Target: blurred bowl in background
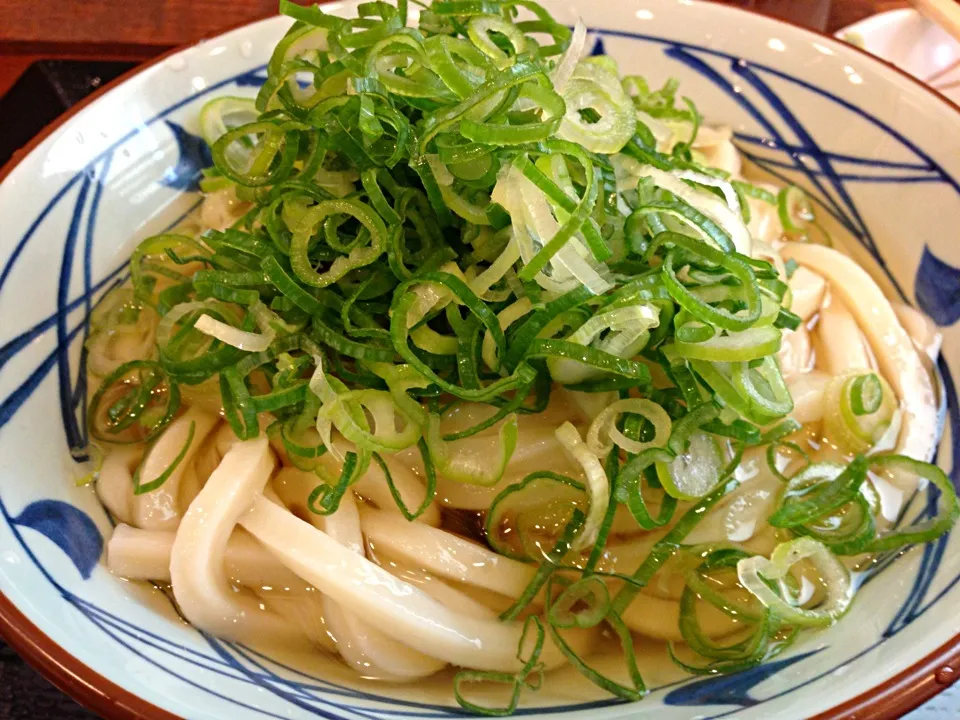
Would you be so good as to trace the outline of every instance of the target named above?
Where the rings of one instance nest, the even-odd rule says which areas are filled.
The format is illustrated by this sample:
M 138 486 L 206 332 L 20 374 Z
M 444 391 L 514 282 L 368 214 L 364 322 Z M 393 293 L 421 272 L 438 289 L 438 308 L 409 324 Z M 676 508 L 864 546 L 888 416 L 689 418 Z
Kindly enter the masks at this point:
M 939 26 L 913 9 L 905 8 L 875 15 L 838 31 L 836 36 L 889 62 L 923 81 L 954 102 L 960 102 L 960 43 Z

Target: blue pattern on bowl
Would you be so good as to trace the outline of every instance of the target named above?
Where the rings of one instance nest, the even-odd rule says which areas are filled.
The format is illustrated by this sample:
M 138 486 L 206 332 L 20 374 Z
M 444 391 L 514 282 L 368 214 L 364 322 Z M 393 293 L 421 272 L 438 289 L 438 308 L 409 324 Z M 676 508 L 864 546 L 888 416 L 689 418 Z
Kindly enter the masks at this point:
M 89 579 L 101 556 L 104 545 L 103 538 L 97 526 L 85 512 L 69 504 L 55 500 L 39 500 L 30 504 L 16 517 L 10 521 L 16 525 L 34 530 L 45 536 L 59 547 L 71 560 L 84 580 Z
M 951 326 L 960 319 L 960 269 L 950 265 L 936 256 L 926 245 L 916 275 L 916 298 L 918 306 L 941 327 Z
M 820 652 L 821 648 L 763 664 L 731 675 L 688 681 L 678 688 L 668 693 L 664 698 L 664 703 L 668 705 L 691 706 L 724 704 L 737 705 L 741 707 L 751 707 L 763 702 L 752 697 L 749 692 L 758 684 L 784 669 Z
M 188 132 L 179 124 L 166 119 L 165 123 L 173 134 L 177 143 L 179 159 L 177 164 L 167 170 L 160 182 L 168 187 L 187 192 L 199 192 L 199 182 L 202 177 L 202 170 L 212 165 L 212 157 L 210 148 L 204 139 Z

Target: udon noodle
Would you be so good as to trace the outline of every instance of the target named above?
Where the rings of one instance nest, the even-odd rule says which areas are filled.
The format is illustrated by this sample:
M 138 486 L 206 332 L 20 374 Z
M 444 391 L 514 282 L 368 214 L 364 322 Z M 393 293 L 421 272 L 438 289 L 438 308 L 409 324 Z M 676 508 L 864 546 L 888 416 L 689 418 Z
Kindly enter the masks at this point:
M 420 13 L 420 32 L 400 30 L 405 18 L 384 4 L 369 3 L 361 20 L 341 21 L 312 9 L 286 8 L 298 19 L 271 59 L 268 81 L 256 102 L 227 97 L 208 104 L 201 119 L 216 164 L 205 176 L 203 208 L 182 229 L 141 242 L 131 261 L 131 280 L 99 303 L 88 345 L 92 434 L 103 453 L 95 490 L 117 524 L 108 546 L 107 565 L 118 576 L 167 586 L 183 616 L 198 628 L 230 641 L 332 656 L 361 677 L 406 684 L 452 669 L 456 699 L 470 711 L 511 710 L 540 674 L 579 672 L 603 690 L 633 700 L 646 692 L 634 658 L 657 646 L 688 673 L 728 672 L 755 664 L 783 651 L 803 627 L 828 625 L 847 611 L 853 592 L 850 570 L 864 570 L 876 554 L 937 536 L 953 525 L 957 498 L 930 459 L 937 439 L 937 393 L 930 371 L 941 337 L 923 315 L 886 297 L 869 273 L 836 247 L 801 190 L 751 178 L 727 128 L 702 126 L 694 105 L 676 104 L 673 83 L 655 92 L 604 58 L 580 59 L 585 30 L 570 31 L 541 11 L 525 26 L 506 3 L 498 15 L 477 15 L 453 1 Z M 943 492 L 937 517 L 907 531 L 894 528 L 914 492 L 932 482 Z M 504 707 L 490 707 L 484 683 L 506 687 Z

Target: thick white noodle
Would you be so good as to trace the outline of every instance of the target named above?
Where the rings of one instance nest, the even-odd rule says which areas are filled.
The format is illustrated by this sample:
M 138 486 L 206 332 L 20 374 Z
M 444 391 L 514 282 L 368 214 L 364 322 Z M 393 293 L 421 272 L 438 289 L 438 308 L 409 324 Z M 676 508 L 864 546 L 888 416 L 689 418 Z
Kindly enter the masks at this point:
M 384 569 L 336 542 L 326 534 L 261 497 L 240 520 L 241 524 L 271 550 L 292 570 L 338 602 L 350 607 L 374 627 L 422 652 L 456 665 L 482 670 L 517 671 L 522 667 L 516 656 L 522 632 L 522 623 L 480 619 L 453 611 L 413 585 L 399 580 Z M 566 638 L 578 654 L 585 655 L 592 646 L 594 634 L 589 632 L 570 632 Z M 567 660 L 548 638 L 541 657 L 548 669 L 563 664 Z
M 662 640 L 683 641 L 678 625 L 679 615 L 679 597 L 682 590 L 682 577 L 666 568 L 651 579 L 651 584 L 640 592 L 624 613 L 623 618 L 630 629 L 645 636 Z M 735 629 L 729 617 L 704 602 L 698 614 L 705 633 L 711 637 L 719 637 L 728 634 Z M 621 567 L 621 571 L 631 572 L 646 556 L 652 543 L 640 542 L 633 546 L 611 547 L 611 556 L 616 558 L 616 565 Z M 746 548 L 752 551 L 754 546 L 762 546 L 767 553 L 771 549 L 769 539 L 757 537 L 745 544 Z M 722 529 L 718 537 L 724 534 Z M 730 544 L 725 539 L 723 544 Z
M 658 598 L 641 592 L 622 614 L 623 621 L 631 630 L 645 636 L 665 641 L 684 642 L 679 629 L 679 605 L 677 601 Z M 737 622 L 708 603 L 701 603 L 698 615 L 703 632 L 709 637 L 721 637 L 737 630 Z
M 918 350 L 928 356 L 931 361 L 935 361 L 939 354 L 943 339 L 943 335 L 932 321 L 922 313 L 914 308 L 903 303 L 891 303 L 902 325 L 913 341 Z
M 601 557 L 599 568 L 604 571 L 614 571 L 624 573 L 633 573 L 650 553 L 654 544 L 660 540 L 669 530 L 659 528 L 625 542 L 614 539 L 605 547 Z
M 325 599 L 319 591 L 313 588 L 310 594 L 302 596 L 290 596 L 267 592 L 258 592 L 270 610 L 287 621 L 295 631 L 300 632 L 317 646 L 332 654 L 338 651 L 323 612 L 323 604 Z
M 819 321 L 816 330 L 820 340 L 818 347 L 817 359 L 819 367 L 835 377 L 852 371 L 869 369 L 870 365 L 857 320 L 847 307 L 832 293 L 824 301 L 820 308 Z
M 180 389 L 182 405 L 189 407 L 195 407 L 205 410 L 211 414 L 219 414 L 222 410 L 222 400 L 217 374 L 197 385 L 181 385 Z
M 781 239 L 784 230 L 778 214 L 776 205 L 772 205 L 762 200 L 747 196 L 747 202 L 751 212 L 751 218 L 748 224 L 748 229 L 752 237 L 768 243 L 774 243 Z M 763 183 L 756 183 L 759 187 L 771 190 L 775 195 L 779 188 L 775 186 Z
M 742 162 L 741 155 L 732 141 L 732 128 L 725 126 L 714 127 L 706 126 L 701 126 L 693 143 L 693 148 L 705 156 L 706 165 L 723 170 L 734 176 L 738 176 L 741 170 Z
M 156 314 L 149 306 L 141 309 L 134 327 L 122 326 L 118 329 L 104 328 L 97 331 L 93 331 L 88 342 L 88 355 L 87 366 L 90 373 L 103 377 L 114 371 L 123 364 L 130 361 L 153 357 L 156 346 L 156 331 L 158 319 Z
M 574 391 L 558 388 L 554 392 L 562 393 L 571 399 L 571 410 L 575 409 L 582 415 L 588 426 L 592 424 L 596 417 L 608 406 L 619 400 L 619 395 L 616 391 L 602 392 L 588 392 Z
M 510 484 L 518 481 L 531 472 L 539 470 L 550 470 L 583 480 L 583 470 L 569 458 L 562 445 L 554 435 L 556 426 L 530 421 L 527 416 L 520 416 L 518 442 L 501 481 L 494 486 L 486 487 L 461 483 L 438 476 L 438 501 L 447 506 L 472 510 L 487 510 L 498 493 Z M 499 440 L 496 434 L 484 433 L 458 441 L 458 448 L 471 454 L 492 456 Z M 422 467 L 418 452 L 414 449 L 403 453 L 401 457 L 416 467 Z
M 96 485 L 96 490 L 99 498 L 115 518 L 122 523 L 132 522 L 133 512 L 133 474 L 142 457 L 144 449 L 142 445 L 120 446 L 106 453 Z
M 781 371 L 785 379 L 797 374 L 808 372 L 811 368 L 813 356 L 810 334 L 805 327 L 801 326 L 794 330 L 784 330 L 782 336 L 781 347 L 777 354 Z
M 170 563 L 176 531 L 144 530 L 120 523 L 115 529 L 107 544 L 106 566 L 116 575 L 133 580 L 149 580 L 168 583 L 171 579 Z M 224 569 L 231 583 L 244 586 L 259 591 L 283 593 L 293 596 L 302 596 L 311 592 L 310 586 L 283 565 L 245 531 L 241 528 L 236 528 L 229 538 L 224 555 Z
M 178 507 L 183 508 L 187 508 L 200 492 L 207 478 L 202 478 L 197 471 L 195 463 L 191 463 L 184 471 L 181 479 L 179 496 L 178 497 Z
M 380 511 L 364 508 L 361 512 L 363 532 L 374 553 L 382 552 L 446 578 L 477 586 L 514 598 L 521 595 L 535 574 L 535 567 L 498 554 L 483 546 L 443 530 L 405 521 L 402 517 Z
M 931 379 L 909 336 L 901 325 L 889 302 L 877 285 L 864 270 L 851 259 L 833 249 L 807 243 L 787 243 L 781 251 L 784 256 L 812 269 L 824 277 L 830 284 L 830 290 L 843 301 L 856 318 L 860 327 L 874 351 L 880 370 L 900 399 L 903 412 L 903 418 L 898 447 L 899 452 L 926 461 L 932 454 L 937 438 L 936 400 Z
M 813 315 L 819 310 L 823 300 L 826 288 L 826 282 L 821 276 L 805 267 L 797 267 L 788 282 L 791 295 L 791 301 L 790 310 L 801 317 L 803 323 L 807 323 Z
M 222 459 L 223 453 L 219 452 L 216 441 L 218 430 L 209 434 L 198 449 L 183 478 L 179 494 L 179 508 L 187 508 L 205 484 Z M 224 423 L 222 425 L 229 428 L 228 424 Z
M 328 597 L 324 597 L 324 612 L 341 656 L 350 665 L 363 674 L 408 681 L 428 676 L 444 667 L 445 663 L 412 649 L 401 642 L 381 632 L 361 618 L 358 614 Z M 363 536 L 360 531 L 360 520 L 355 501 L 349 492 L 342 500 L 338 511 L 324 519 L 323 528 L 329 536 L 360 556 L 364 556 Z
M 391 454 L 383 457 L 389 470 L 395 486 L 407 509 L 412 512 L 419 508 L 426 496 L 425 484 L 410 467 Z M 387 484 L 385 475 L 379 464 L 373 462 L 366 473 L 357 480 L 353 487 L 355 491 L 364 498 L 374 503 L 381 509 L 387 512 L 402 516 L 399 508 Z M 436 527 L 441 523 L 440 510 L 437 502 L 433 499 L 422 515 L 417 518 L 417 522 Z
M 650 638 L 667 641 L 684 642 L 679 627 L 679 588 L 677 584 L 678 576 L 666 569 L 654 576 L 649 586 L 639 593 L 623 613 L 623 620 L 632 631 Z M 622 572 L 632 572 L 647 556 L 653 544 L 665 533 L 657 531 L 628 545 L 611 546 L 605 553 L 604 567 L 618 568 Z M 700 603 L 702 609 L 697 612 L 704 632 L 708 637 L 721 637 L 734 631 L 736 626 L 731 618 L 706 603 Z M 717 537 L 724 534 L 721 530 Z
M 449 608 L 469 616 L 484 619 L 496 619 L 498 615 L 497 611 L 483 604 L 464 592 L 453 587 L 426 571 L 416 568 L 401 561 L 391 560 L 381 555 L 377 558 L 381 566 L 396 577 L 418 587 L 429 595 Z
M 815 371 L 808 373 L 793 375 L 785 380 L 793 400 L 794 408 L 790 415 L 793 419 L 802 424 L 806 424 L 816 422 L 822 419 L 824 414 L 824 397 L 827 385 L 832 377 L 824 372 Z
M 224 423 L 218 429 L 213 438 L 216 449 L 218 453 L 221 457 L 225 456 L 235 445 L 241 442 L 228 423 Z
M 210 449 L 206 452 L 202 447 L 195 460 L 187 466 L 182 475 L 178 497 L 178 508 L 187 508 L 198 495 L 209 476 L 219 463 L 220 457 L 215 448 L 209 441 L 209 436 L 204 445 Z M 216 464 L 207 472 L 207 461 L 216 458 Z
M 679 595 L 682 585 L 678 585 L 678 576 L 666 567 L 654 576 L 649 585 L 639 593 L 623 614 L 624 621 L 633 631 L 645 636 L 661 640 L 683 641 L 678 625 L 679 615 Z M 632 573 L 649 554 L 654 544 L 667 533 L 667 529 L 658 529 L 640 536 L 626 543 L 611 542 L 605 549 L 599 566 L 601 570 Z M 708 608 L 702 614 L 698 613 L 705 633 L 711 637 L 721 637 L 733 631 L 735 627 L 726 615 L 703 602 Z M 731 508 L 736 513 L 736 508 L 725 504 L 729 511 L 721 511 L 713 526 L 703 537 L 708 538 L 713 542 L 729 543 L 725 536 L 734 528 L 728 522 Z M 755 544 L 755 538 L 746 543 L 748 548 Z
M 430 675 L 444 667 L 444 663 L 414 650 L 384 634 L 368 624 L 358 615 L 329 597 L 323 597 L 323 615 L 343 660 L 362 675 L 397 681 L 410 681 Z M 351 492 L 344 495 L 336 512 L 328 516 L 319 515 L 306 509 L 306 500 L 318 481 L 316 475 L 292 468 L 284 468 L 272 482 L 278 496 L 290 509 L 304 513 L 314 526 L 326 532 L 329 537 L 360 556 L 365 554 L 357 505 Z
M 106 562 L 108 569 L 119 576 L 133 580 L 151 580 L 162 582 L 170 580 L 170 557 L 176 532 L 172 531 L 142 530 L 126 524 L 119 524 L 114 530 L 107 545 Z
M 228 187 L 205 195 L 201 208 L 200 221 L 204 228 L 224 231 L 232 226 L 243 213 L 248 204 L 238 200 L 234 187 Z
M 190 426 L 194 424 L 194 435 L 189 447 L 181 461 L 159 489 L 133 497 L 132 512 L 132 524 L 145 529 L 173 529 L 179 524 L 182 512 L 179 502 L 180 483 L 183 475 L 206 436 L 219 422 L 217 417 L 196 408 L 192 408 L 172 422 L 155 443 L 143 462 L 140 480 L 142 485 L 148 483 L 166 471 L 183 449 L 189 436 Z
M 262 437 L 239 443 L 229 451 L 185 514 L 176 533 L 170 563 L 171 585 L 178 604 L 185 617 L 195 626 L 226 639 L 250 643 L 263 642 L 302 643 L 307 639 L 267 608 L 257 597 L 233 590 L 228 581 L 224 565 L 224 556 L 228 542 L 238 518 L 262 492 L 276 463 L 266 438 Z
M 735 474 L 740 483 L 736 489 L 725 497 L 698 523 L 684 540 L 684 544 L 695 545 L 734 543 L 744 544 L 753 541 L 749 550 L 754 551 L 757 540 L 767 526 L 766 520 L 773 512 L 783 490 L 783 483 L 771 470 L 767 462 L 767 448 L 755 448 L 746 450 Z M 789 464 L 790 458 L 778 454 L 777 459 L 783 465 Z

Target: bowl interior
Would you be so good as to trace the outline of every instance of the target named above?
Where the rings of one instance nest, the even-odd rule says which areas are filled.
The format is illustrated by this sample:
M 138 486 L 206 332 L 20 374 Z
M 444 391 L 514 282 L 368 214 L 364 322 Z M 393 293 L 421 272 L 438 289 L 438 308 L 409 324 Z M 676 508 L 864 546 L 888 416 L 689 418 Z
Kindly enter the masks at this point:
M 50 134 L 0 185 L 0 591 L 48 637 L 40 645 L 56 648 L 137 696 L 178 715 L 194 718 L 330 717 L 387 718 L 448 716 L 444 694 L 422 686 L 397 690 L 401 702 L 386 697 L 381 687 L 359 685 L 328 664 L 270 655 L 200 634 L 182 621 L 165 595 L 151 587 L 117 580 L 98 563 L 112 525 L 91 488 L 73 486 L 80 470 L 67 451 L 85 433 L 82 420 L 85 390 L 78 370 L 86 315 L 103 292 L 125 277 L 125 260 L 136 241 L 174 225 L 197 206 L 197 179 L 210 156 L 198 133 L 197 115 L 204 101 L 221 94 L 252 96 L 265 76 L 264 62 L 290 21 L 276 18 L 243 28 L 169 57 L 109 92 Z M 674 75 L 710 121 L 730 125 L 744 154 L 767 173 L 807 187 L 830 226 L 895 298 L 917 304 L 945 330 L 944 355 L 938 364 L 948 408 L 941 460 L 952 468 L 958 408 L 951 372 L 960 363 L 960 252 L 951 229 L 960 226 L 960 143 L 957 111 L 896 72 L 837 42 L 753 15 L 687 0 L 626 0 L 607 2 L 548 2 L 559 18 L 572 23 L 579 14 L 591 29 L 588 48 L 614 56 L 624 71 L 645 74 L 653 86 Z M 960 631 L 960 616 L 951 610 L 960 598 L 960 542 L 949 536 L 883 561 L 883 569 L 866 583 L 848 619 L 829 630 L 807 636 L 780 659 L 739 675 L 672 684 L 672 673 L 652 665 L 646 675 L 652 696 L 636 707 L 596 696 L 574 672 L 557 676 L 537 701 L 557 705 L 542 713 L 611 718 L 648 713 L 659 718 L 720 717 L 763 718 L 814 715 L 862 693 L 926 655 Z M 911 523 L 930 511 L 924 493 L 904 520 Z M 329 10 L 351 13 L 353 5 L 336 2 Z

